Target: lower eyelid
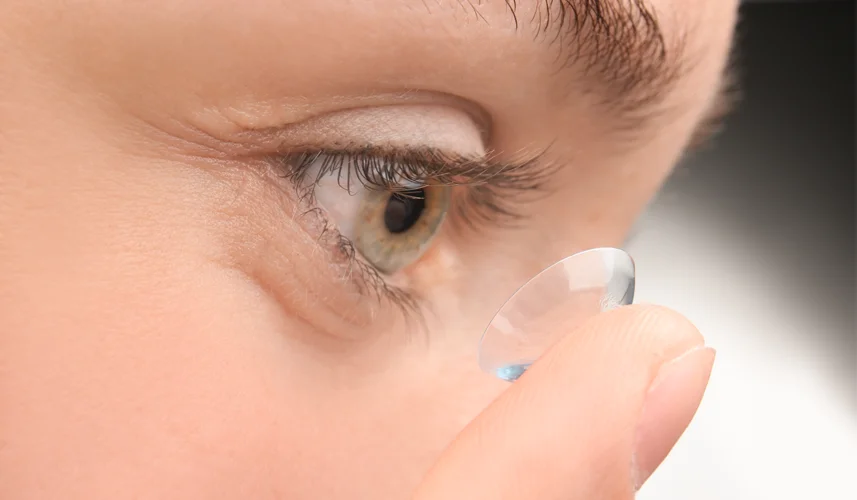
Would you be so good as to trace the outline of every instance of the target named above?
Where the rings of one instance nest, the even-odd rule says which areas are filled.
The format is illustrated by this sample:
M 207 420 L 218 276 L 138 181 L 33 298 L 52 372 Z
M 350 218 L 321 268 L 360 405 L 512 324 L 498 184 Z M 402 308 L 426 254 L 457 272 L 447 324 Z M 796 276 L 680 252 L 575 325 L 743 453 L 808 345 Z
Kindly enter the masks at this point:
M 372 267 L 355 249 L 351 240 L 344 236 L 322 208 L 312 205 L 301 211 L 298 216 L 302 224 L 309 228 L 315 245 L 323 252 L 330 256 L 329 261 L 339 279 L 339 286 L 345 286 L 361 296 L 370 296 L 380 302 L 388 302 L 410 315 L 412 310 L 416 310 L 415 300 L 409 290 L 398 279 L 399 285 L 391 283 L 391 278 L 383 275 Z

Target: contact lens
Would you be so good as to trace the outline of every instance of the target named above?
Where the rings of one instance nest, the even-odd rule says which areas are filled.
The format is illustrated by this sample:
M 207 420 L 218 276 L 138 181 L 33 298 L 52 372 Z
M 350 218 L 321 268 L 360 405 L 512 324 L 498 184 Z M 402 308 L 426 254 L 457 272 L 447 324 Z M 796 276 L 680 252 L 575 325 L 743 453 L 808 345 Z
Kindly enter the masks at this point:
M 578 253 L 558 261 L 528 281 L 498 311 L 484 332 L 479 347 L 478 361 L 481 369 L 506 381 L 515 381 L 549 348 L 583 321 L 597 313 L 632 303 L 635 285 L 635 267 L 632 257 L 622 250 L 614 248 L 597 248 Z

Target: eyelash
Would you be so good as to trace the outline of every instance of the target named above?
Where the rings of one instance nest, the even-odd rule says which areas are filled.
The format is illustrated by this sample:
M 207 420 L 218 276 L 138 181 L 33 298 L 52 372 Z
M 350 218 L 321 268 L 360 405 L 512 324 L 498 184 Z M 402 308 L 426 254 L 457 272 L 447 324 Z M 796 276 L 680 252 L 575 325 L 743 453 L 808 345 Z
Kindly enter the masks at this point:
M 315 189 L 321 180 L 333 174 L 341 187 L 349 192 L 356 181 L 366 189 L 393 191 L 420 186 L 467 186 L 464 196 L 455 197 L 446 221 L 456 230 L 466 229 L 477 232 L 487 227 L 511 228 L 525 218 L 519 210 L 524 203 L 531 202 L 546 190 L 548 178 L 555 168 L 542 160 L 544 153 L 527 156 L 521 160 L 499 162 L 496 153 L 474 158 L 451 154 L 432 148 L 394 148 L 371 146 L 334 149 L 317 148 L 278 157 L 276 161 L 283 176 L 293 184 L 302 206 L 307 207 L 303 215 L 312 214 L 320 220 L 322 228 L 318 240 L 333 245 L 344 259 L 348 275 L 361 293 L 368 294 L 397 306 L 408 316 L 418 311 L 416 298 L 410 291 L 389 284 L 378 270 L 361 258 L 350 240 L 339 233 L 338 229 L 325 217 L 315 202 Z M 311 168 L 318 160 L 323 161 L 317 171 Z

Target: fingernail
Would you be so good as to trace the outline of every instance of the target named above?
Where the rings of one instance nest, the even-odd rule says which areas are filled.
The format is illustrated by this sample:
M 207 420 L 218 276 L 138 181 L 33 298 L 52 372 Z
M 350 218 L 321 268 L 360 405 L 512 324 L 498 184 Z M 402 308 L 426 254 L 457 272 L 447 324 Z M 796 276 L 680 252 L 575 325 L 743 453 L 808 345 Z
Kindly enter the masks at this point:
M 700 403 L 709 379 L 715 356 L 714 348 L 700 347 L 691 350 L 662 366 L 650 387 L 646 397 L 637 429 L 633 469 L 635 489 L 639 489 L 666 457 L 681 436 L 693 417 Z

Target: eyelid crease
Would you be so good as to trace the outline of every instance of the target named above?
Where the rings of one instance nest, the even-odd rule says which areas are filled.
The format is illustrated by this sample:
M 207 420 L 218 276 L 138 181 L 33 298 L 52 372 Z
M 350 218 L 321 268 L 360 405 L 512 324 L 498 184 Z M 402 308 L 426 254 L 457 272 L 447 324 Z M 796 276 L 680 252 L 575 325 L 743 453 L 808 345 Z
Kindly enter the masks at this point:
M 244 104 L 233 104 L 229 108 L 218 110 L 208 110 L 194 121 L 207 124 L 192 127 L 208 142 L 216 141 L 213 146 L 233 154 L 249 153 L 261 150 L 270 150 L 276 144 L 301 142 L 308 139 L 300 138 L 307 127 L 320 126 L 325 129 L 325 124 L 338 115 L 398 107 L 427 107 L 431 106 L 446 107 L 463 113 L 473 121 L 485 144 L 490 139 L 494 125 L 492 116 L 480 105 L 468 99 L 450 93 L 419 89 L 409 89 L 391 93 L 357 94 L 320 99 L 310 104 L 297 97 L 275 102 Z M 294 104 L 292 100 L 300 100 L 301 106 Z

